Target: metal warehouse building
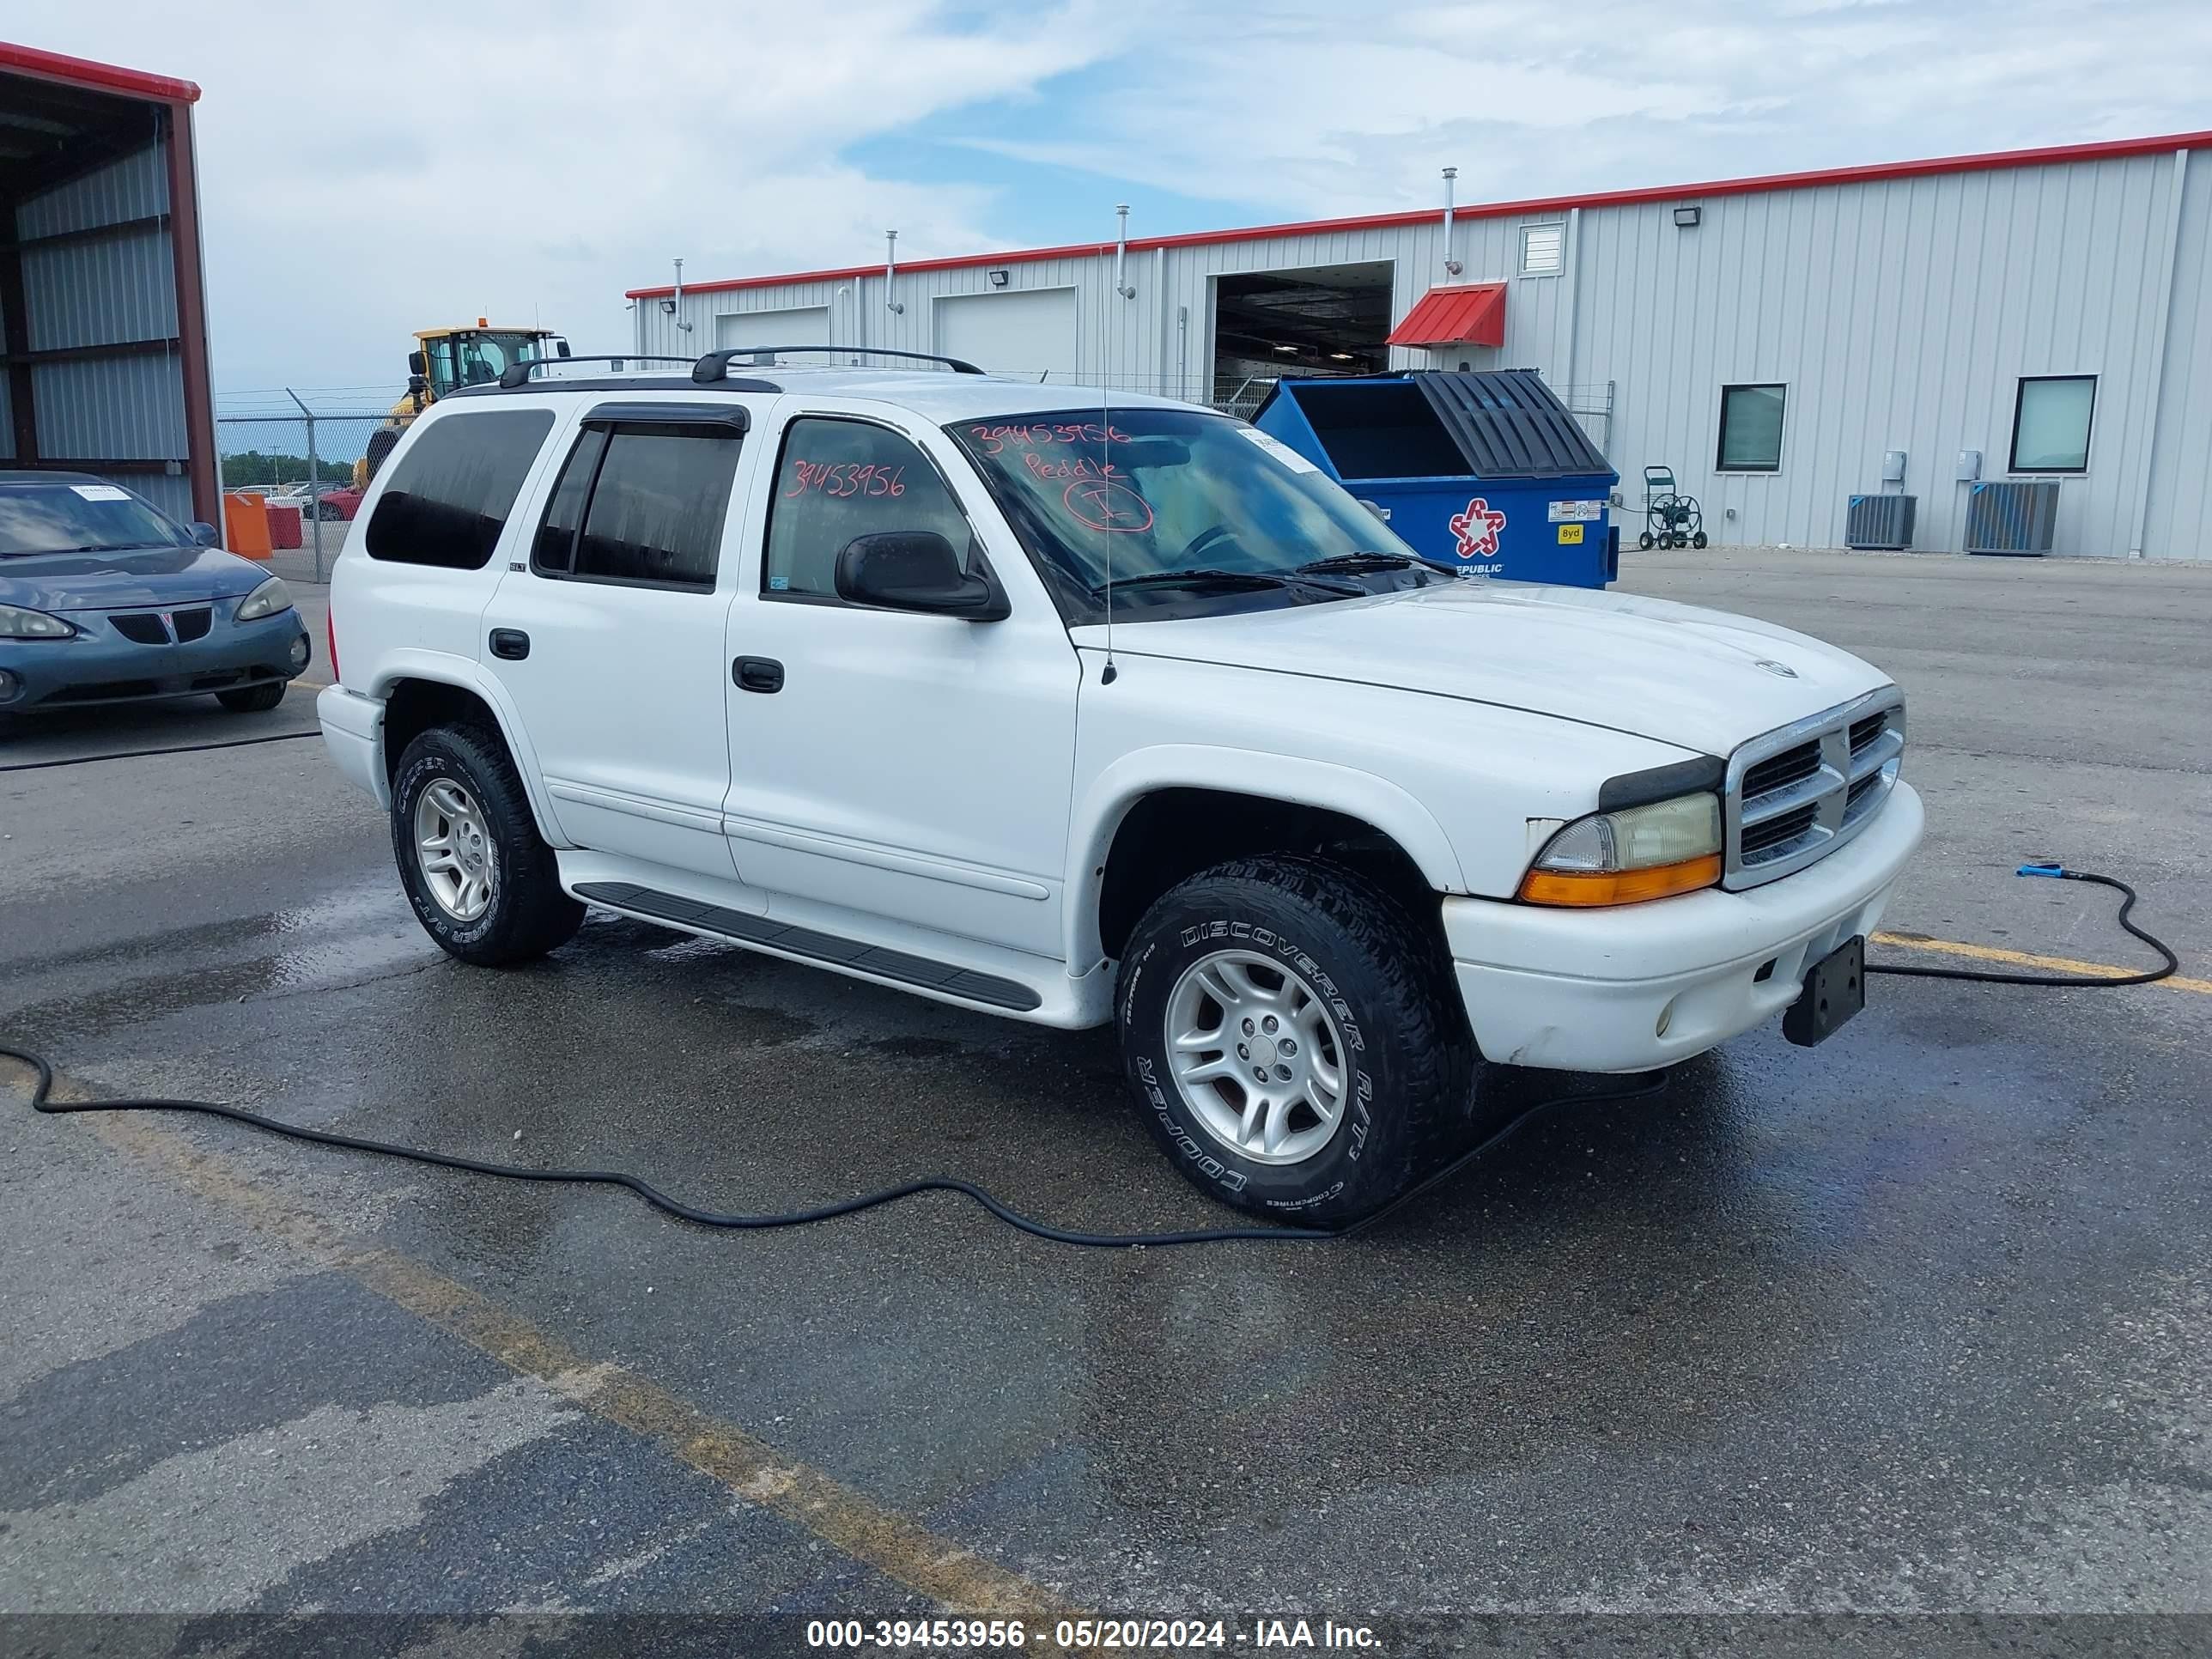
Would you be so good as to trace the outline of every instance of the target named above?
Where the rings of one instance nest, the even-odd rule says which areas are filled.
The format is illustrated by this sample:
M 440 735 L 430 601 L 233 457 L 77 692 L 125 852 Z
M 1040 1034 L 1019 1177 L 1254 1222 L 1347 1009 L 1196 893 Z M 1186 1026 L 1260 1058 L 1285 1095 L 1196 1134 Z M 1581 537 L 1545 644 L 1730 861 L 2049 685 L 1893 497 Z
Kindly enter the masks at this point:
M 1385 215 L 635 289 L 635 350 L 692 356 L 712 346 L 820 343 L 948 353 L 1006 374 L 1155 392 L 1249 413 L 1277 376 L 1447 367 L 1536 368 L 1579 415 L 1621 473 L 1632 536 L 1643 468 L 1665 465 L 1704 503 L 1705 528 L 1721 543 L 1844 546 L 1891 544 L 1901 503 L 1849 509 L 1855 495 L 1911 495 L 1913 548 L 2212 558 L 2212 131 L 1476 206 Z
M 193 83 L 0 42 L 0 329 L 4 329 L 4 374 L 0 374 L 0 468 L 53 468 L 92 472 L 137 490 L 179 521 L 221 521 L 191 112 L 200 90 Z

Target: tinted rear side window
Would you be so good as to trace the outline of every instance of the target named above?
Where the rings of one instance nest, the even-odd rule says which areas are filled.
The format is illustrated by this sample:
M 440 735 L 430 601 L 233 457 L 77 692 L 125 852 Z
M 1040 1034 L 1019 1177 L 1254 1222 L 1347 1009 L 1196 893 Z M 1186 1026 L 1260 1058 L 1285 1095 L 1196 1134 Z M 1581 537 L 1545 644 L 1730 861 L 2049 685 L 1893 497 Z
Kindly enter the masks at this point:
M 580 578 L 711 589 L 741 441 L 734 436 L 617 428 L 610 434 L 574 551 L 573 574 Z
M 580 435 L 565 463 L 533 544 L 532 564 L 541 572 L 567 574 L 571 568 L 577 533 L 580 530 L 591 489 L 609 435 L 605 428 L 588 428 Z
M 553 425 L 554 415 L 545 410 L 507 410 L 451 416 L 428 425 L 397 465 L 367 529 L 366 547 L 371 558 L 461 569 L 480 568 L 488 563 L 539 448 Z

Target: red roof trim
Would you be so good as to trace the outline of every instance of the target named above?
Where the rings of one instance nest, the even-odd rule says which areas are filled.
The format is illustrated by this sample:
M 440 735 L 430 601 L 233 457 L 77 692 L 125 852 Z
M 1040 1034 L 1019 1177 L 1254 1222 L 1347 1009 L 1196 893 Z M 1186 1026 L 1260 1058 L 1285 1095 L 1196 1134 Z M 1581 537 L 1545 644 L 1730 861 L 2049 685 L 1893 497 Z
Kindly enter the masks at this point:
M 1391 346 L 1430 346 L 1462 343 L 1490 346 L 1503 346 L 1507 283 L 1500 283 L 1442 285 L 1430 289 L 1389 336 L 1385 343 Z
M 1467 205 L 1455 209 L 1456 217 L 1486 217 L 1678 200 L 1827 185 L 1842 185 L 2212 148 L 2212 130 L 2185 133 L 1747 177 L 1730 179 Z M 1440 217 L 1442 208 L 1131 239 L 1128 252 L 1265 240 L 1337 231 L 1391 228 L 1423 223 Z M 1111 253 L 1115 244 L 1107 241 L 911 260 L 899 265 L 904 272 L 1017 264 Z M 881 274 L 882 264 L 686 283 L 686 292 L 723 292 L 820 281 L 848 280 Z M 626 299 L 659 298 L 673 295 L 672 285 L 628 289 Z
M 200 100 L 201 88 L 191 81 L 141 71 L 7 42 L 0 42 L 0 69 L 96 90 L 118 93 L 174 104 L 190 105 Z

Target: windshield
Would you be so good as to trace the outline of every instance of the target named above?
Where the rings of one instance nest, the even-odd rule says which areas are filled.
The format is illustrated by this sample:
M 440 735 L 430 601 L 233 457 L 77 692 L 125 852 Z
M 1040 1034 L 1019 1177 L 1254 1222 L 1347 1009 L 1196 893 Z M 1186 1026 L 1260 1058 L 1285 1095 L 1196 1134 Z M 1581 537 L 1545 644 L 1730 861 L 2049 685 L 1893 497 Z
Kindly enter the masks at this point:
M 0 484 L 0 558 L 72 551 L 97 551 L 192 545 L 191 538 L 166 516 L 129 491 L 112 484 L 94 483 Z
M 1205 592 L 1210 604 L 1284 603 L 1267 592 L 1285 583 L 1297 599 L 1354 597 L 1375 588 L 1340 573 L 1300 574 L 1324 559 L 1412 568 L 1413 581 L 1429 580 L 1428 568 L 1380 520 L 1304 458 L 1244 423 L 1196 409 L 1096 408 L 962 421 L 947 428 L 976 464 L 1033 556 L 1053 574 L 1071 621 L 1102 621 L 1110 554 L 1115 620 L 1137 619 Z

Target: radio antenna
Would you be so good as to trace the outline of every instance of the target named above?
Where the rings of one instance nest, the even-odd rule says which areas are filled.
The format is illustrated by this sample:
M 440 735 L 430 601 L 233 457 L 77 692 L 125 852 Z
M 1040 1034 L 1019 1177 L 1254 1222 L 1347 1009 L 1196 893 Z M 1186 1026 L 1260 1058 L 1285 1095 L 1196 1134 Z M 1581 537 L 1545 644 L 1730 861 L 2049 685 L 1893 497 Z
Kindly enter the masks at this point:
M 1101 675 L 1101 685 L 1110 685 L 1119 678 L 1113 651 L 1114 592 L 1114 546 L 1115 538 L 1111 519 L 1111 477 L 1110 366 L 1112 359 L 1110 350 L 1102 363 L 1100 390 L 1102 418 L 1101 424 L 1100 458 L 1102 500 L 1109 505 L 1098 514 L 1105 554 L 1105 659 Z M 1106 344 L 1108 330 L 1101 329 L 1101 345 Z M 1110 320 L 1113 310 L 1109 306 L 1105 316 Z

